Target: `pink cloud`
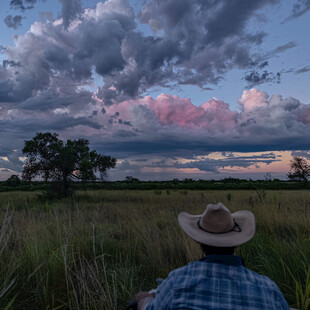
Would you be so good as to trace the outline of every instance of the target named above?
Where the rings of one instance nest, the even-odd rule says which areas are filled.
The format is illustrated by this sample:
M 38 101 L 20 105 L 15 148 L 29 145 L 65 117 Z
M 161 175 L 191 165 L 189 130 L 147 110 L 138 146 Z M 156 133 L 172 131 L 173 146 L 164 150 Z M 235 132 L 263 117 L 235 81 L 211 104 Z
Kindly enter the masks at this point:
M 208 126 L 212 128 L 213 126 L 220 130 L 220 131 L 224 131 L 229 130 L 235 127 L 237 123 L 237 120 L 238 112 L 234 111 L 231 111 L 228 104 L 216 98 L 214 98 L 210 99 L 201 105 L 201 107 L 205 110 L 207 119 L 208 121 Z
M 205 114 L 205 110 L 192 104 L 190 99 L 186 98 L 180 98 L 176 95 L 174 96 L 165 94 L 161 94 L 154 100 L 150 100 L 150 98 L 146 98 L 144 101 L 147 107 L 154 111 L 156 116 L 158 120 L 161 125 L 166 125 L 170 126 L 174 124 L 191 129 L 192 128 L 200 127 Z
M 153 111 L 159 124 L 163 126 L 177 126 L 188 129 L 203 129 L 210 132 L 214 132 L 230 130 L 236 126 L 238 113 L 234 111 L 231 111 L 228 104 L 215 98 L 209 100 L 199 106 L 194 106 L 189 98 L 181 98 L 175 95 L 161 94 L 155 99 L 149 96 L 133 101 L 125 101 L 112 106 L 107 109 L 110 115 L 112 115 L 119 111 L 120 118 L 129 121 L 132 119 L 133 113 L 132 107 L 138 105 L 142 105 Z
M 107 107 L 108 116 L 114 116 L 114 123 L 119 123 L 115 119 L 115 113 L 118 112 L 117 117 L 125 121 L 131 122 L 134 128 L 146 130 L 146 126 L 152 128 L 168 127 L 164 130 L 171 128 L 182 128 L 191 131 L 201 131 L 211 135 L 223 133 L 248 135 L 252 133 L 272 132 L 274 134 L 282 135 L 284 130 L 292 130 L 292 128 L 298 132 L 303 129 L 303 125 L 310 125 L 310 106 L 301 104 L 298 100 L 289 97 L 284 99 L 279 95 L 274 95 L 270 98 L 268 94 L 257 89 L 253 89 L 244 91 L 239 101 L 241 108 L 241 112 L 232 111 L 227 103 L 216 98 L 212 98 L 198 106 L 194 105 L 189 98 L 181 98 L 176 95 L 165 94 L 161 94 L 155 99 L 149 96 L 135 100 L 126 101 Z
M 156 100 L 148 98 L 146 102 L 147 107 L 154 111 L 157 118 L 161 125 L 166 125 L 170 126 L 175 124 L 181 127 L 191 129 L 204 129 L 212 132 L 223 131 L 234 128 L 236 124 L 236 120 L 238 113 L 230 110 L 229 105 L 215 98 L 209 100 L 199 106 L 194 106 L 189 98 L 182 98 L 165 94 L 161 94 L 156 99 Z
M 266 107 L 269 96 L 266 92 L 263 92 L 257 89 L 252 89 L 250 90 L 244 90 L 242 95 L 238 102 L 242 107 L 245 112 L 249 112 L 261 107 Z

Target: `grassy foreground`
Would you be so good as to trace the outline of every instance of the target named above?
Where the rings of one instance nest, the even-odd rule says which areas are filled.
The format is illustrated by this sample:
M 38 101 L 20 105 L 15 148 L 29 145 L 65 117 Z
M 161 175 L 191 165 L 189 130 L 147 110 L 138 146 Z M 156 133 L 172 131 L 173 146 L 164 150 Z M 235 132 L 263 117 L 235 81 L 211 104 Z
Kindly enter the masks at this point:
M 239 248 L 239 253 L 243 258 L 247 267 L 271 278 L 278 284 L 290 305 L 302 309 L 310 309 L 310 191 L 186 191 L 158 190 L 154 191 L 80 191 L 74 201 L 62 201 L 51 203 L 44 203 L 37 200 L 36 192 L 20 192 L 0 193 L 0 309 L 123 309 L 135 293 L 142 289 L 147 290 L 156 287 L 155 278 L 160 277 L 165 278 L 170 271 L 202 256 L 199 247 L 182 232 L 177 223 L 177 214 L 183 210 L 197 215 L 203 212 L 207 203 L 216 203 L 221 201 L 233 211 L 248 209 L 255 213 L 257 224 L 257 233 L 253 240 Z

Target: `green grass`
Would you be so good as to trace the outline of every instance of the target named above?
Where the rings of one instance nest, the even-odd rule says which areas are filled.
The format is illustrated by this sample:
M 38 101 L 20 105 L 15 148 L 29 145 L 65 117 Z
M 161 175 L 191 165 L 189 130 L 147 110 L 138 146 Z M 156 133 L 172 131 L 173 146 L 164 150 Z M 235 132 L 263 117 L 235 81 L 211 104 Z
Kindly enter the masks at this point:
M 155 278 L 160 277 L 165 278 L 170 271 L 202 256 L 199 246 L 185 235 L 177 224 L 177 214 L 182 211 L 198 214 L 203 212 L 207 203 L 223 202 L 233 211 L 248 209 L 254 212 L 257 222 L 257 234 L 250 242 L 238 249 L 239 253 L 244 258 L 246 266 L 273 279 L 281 289 L 290 305 L 305 310 L 310 308 L 310 191 L 189 191 L 162 190 L 138 191 L 79 191 L 73 201 L 67 200 L 46 203 L 38 200 L 35 192 L 20 192 L 0 193 L 0 309 L 123 309 L 138 290 L 147 290 L 156 287 Z

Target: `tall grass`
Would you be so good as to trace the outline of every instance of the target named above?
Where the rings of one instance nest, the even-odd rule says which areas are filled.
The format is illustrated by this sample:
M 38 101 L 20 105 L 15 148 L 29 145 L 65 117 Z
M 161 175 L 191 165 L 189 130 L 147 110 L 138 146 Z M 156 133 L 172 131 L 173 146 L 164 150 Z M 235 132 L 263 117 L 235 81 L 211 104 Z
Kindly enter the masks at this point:
M 36 193 L 13 192 L 0 194 L 0 304 L 0 309 L 123 309 L 135 293 L 142 289 L 147 290 L 156 286 L 155 279 L 159 277 L 165 278 L 170 271 L 183 265 L 190 261 L 201 258 L 202 254 L 198 245 L 184 234 L 177 223 L 177 214 L 182 211 L 199 214 L 203 211 L 207 203 L 216 203 L 221 201 L 233 211 L 248 209 L 254 212 L 257 222 L 257 234 L 250 242 L 239 248 L 239 254 L 244 258 L 246 266 L 273 279 L 281 289 L 290 305 L 304 310 L 309 309 L 310 297 L 310 191 L 185 191 L 171 191 L 153 191 L 80 191 L 74 200 L 46 203 L 37 199 Z

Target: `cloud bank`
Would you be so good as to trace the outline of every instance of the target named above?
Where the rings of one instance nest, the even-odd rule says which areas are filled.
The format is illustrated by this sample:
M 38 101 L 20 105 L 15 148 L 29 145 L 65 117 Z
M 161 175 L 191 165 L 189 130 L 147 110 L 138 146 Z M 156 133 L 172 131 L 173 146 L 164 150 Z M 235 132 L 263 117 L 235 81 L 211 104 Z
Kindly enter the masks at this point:
M 143 156 L 153 154 L 174 158 L 180 155 L 184 158 L 190 158 L 191 162 L 176 162 L 168 166 L 177 169 L 197 169 L 201 171 L 216 171 L 220 167 L 233 165 L 235 158 L 229 158 L 222 166 L 207 158 L 199 163 L 193 157 L 216 151 L 241 151 L 245 152 L 304 149 L 309 148 L 310 105 L 305 104 L 294 98 L 283 98 L 279 93 L 271 96 L 255 88 L 244 91 L 239 100 L 237 110 L 232 110 L 229 104 L 216 98 L 208 98 L 197 107 L 189 99 L 169 94 L 177 85 L 195 85 L 203 89 L 219 83 L 230 70 L 239 69 L 246 71 L 245 80 L 248 87 L 277 80 L 281 77 L 267 70 L 270 58 L 296 46 L 295 42 L 289 42 L 263 54 L 256 53 L 267 34 L 263 32 L 249 33 L 246 26 L 250 19 L 261 9 L 279 2 L 274 0 L 259 0 L 246 3 L 242 0 L 230 1 L 171 0 L 163 1 L 146 1 L 138 13 L 124 0 L 111 0 L 100 2 L 93 8 L 82 9 L 81 0 L 60 1 L 62 5 L 61 17 L 56 20 L 48 18 L 44 21 L 34 23 L 25 35 L 15 36 L 13 46 L 2 47 L 5 58 L 0 69 L 0 129 L 3 138 L 0 143 L 0 156 L 9 158 L 0 162 L 3 168 L 21 170 L 22 164 L 11 145 L 11 141 L 15 141 L 14 149 L 21 149 L 25 139 L 29 139 L 38 131 L 58 131 L 63 138 L 85 137 L 89 139 L 98 151 L 110 153 L 123 161 L 125 167 L 128 156 Z M 32 8 L 38 0 L 10 0 L 11 7 L 21 12 Z M 145 95 L 157 87 L 170 89 L 155 98 Z M 7 26 L 15 28 L 20 26 L 21 18 L 7 17 Z M 252 159 L 244 159 L 245 165 L 253 165 Z M 141 25 L 148 27 L 149 31 L 141 32 Z M 265 164 L 276 159 L 261 159 Z M 306 72 L 309 68 L 303 67 L 298 73 Z M 147 167 L 153 169 L 154 163 Z
M 202 88 L 208 88 L 210 84 L 217 84 L 226 72 L 234 68 L 244 69 L 253 67 L 261 58 L 250 49 L 262 43 L 265 33 L 249 34 L 246 30 L 246 23 L 258 10 L 277 1 L 260 0 L 244 5 L 243 1 L 228 2 L 224 1 L 210 2 L 174 0 L 164 1 L 151 1 L 146 3 L 137 15 L 126 0 L 110 0 L 98 3 L 95 8 L 82 10 L 80 0 L 60 1 L 62 5 L 61 19 L 45 23 L 35 22 L 26 34 L 15 38 L 15 46 L 8 46 L 3 49 L 9 61 L 19 62 L 22 66 L 18 70 L 13 67 L 7 68 L 10 78 L 0 84 L 0 93 L 4 100 L 15 102 L 23 101 L 37 96 L 50 89 L 57 89 L 69 84 L 76 89 L 91 82 L 95 71 L 104 81 L 99 95 L 107 106 L 127 99 L 136 98 L 155 86 L 170 87 L 174 85 L 196 85 Z M 37 1 L 33 0 L 18 1 L 12 0 L 10 6 L 21 11 L 32 8 Z M 152 31 L 153 35 L 146 35 L 139 31 L 137 22 L 148 25 Z M 7 23 L 12 27 L 17 27 L 22 19 L 8 16 Z

